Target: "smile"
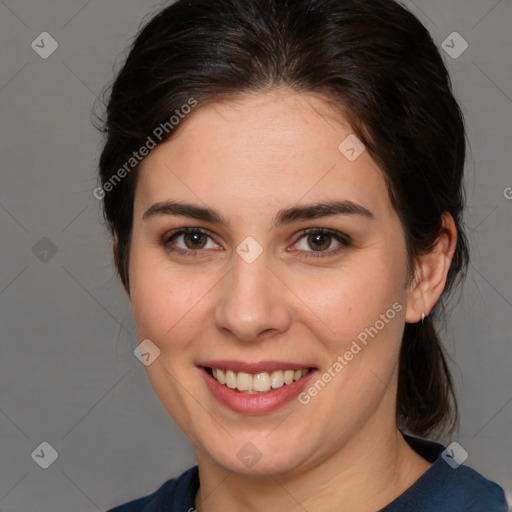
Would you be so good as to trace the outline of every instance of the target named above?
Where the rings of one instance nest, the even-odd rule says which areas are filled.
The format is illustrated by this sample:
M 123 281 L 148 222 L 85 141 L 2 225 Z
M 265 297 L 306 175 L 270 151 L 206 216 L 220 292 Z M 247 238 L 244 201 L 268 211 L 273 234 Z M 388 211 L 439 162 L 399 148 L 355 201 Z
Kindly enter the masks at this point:
M 232 370 L 227 370 L 219 368 L 205 368 L 208 373 L 218 382 L 222 385 L 239 392 L 249 394 L 260 394 L 269 392 L 272 389 L 278 389 L 286 385 L 289 385 L 299 380 L 308 374 L 310 370 L 309 368 L 294 370 L 289 369 L 283 370 L 266 371 L 253 374 L 245 372 L 236 372 Z
M 304 364 L 289 363 L 276 361 L 263 361 L 256 363 L 250 363 L 239 361 L 204 361 L 196 365 L 205 382 L 207 390 L 217 402 L 231 410 L 238 413 L 253 415 L 267 414 L 277 410 L 296 399 L 314 376 L 318 373 L 318 369 Z

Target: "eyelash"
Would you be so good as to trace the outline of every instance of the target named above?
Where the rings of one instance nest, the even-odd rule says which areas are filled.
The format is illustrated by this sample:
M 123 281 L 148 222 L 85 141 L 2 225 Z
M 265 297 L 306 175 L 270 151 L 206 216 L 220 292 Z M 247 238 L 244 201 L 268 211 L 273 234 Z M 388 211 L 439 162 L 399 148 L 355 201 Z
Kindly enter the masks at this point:
M 314 258 L 331 256 L 337 254 L 344 249 L 352 246 L 352 241 L 350 237 L 339 232 L 322 228 L 309 228 L 302 231 L 294 244 L 296 244 L 305 237 L 313 234 L 318 235 L 329 235 L 342 245 L 336 249 L 323 251 L 303 251 L 309 254 L 303 257 L 314 257 Z M 205 249 L 184 249 L 169 245 L 171 241 L 181 235 L 192 233 L 199 233 L 213 239 L 210 233 L 200 228 L 182 228 L 165 236 L 162 242 L 165 249 L 181 255 L 197 257 Z

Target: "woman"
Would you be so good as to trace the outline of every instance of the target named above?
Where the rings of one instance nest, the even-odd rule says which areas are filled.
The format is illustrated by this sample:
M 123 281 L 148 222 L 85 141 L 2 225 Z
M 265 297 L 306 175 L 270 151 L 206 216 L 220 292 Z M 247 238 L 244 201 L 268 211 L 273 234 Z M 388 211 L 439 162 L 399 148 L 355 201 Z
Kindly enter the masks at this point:
M 452 443 L 447 449 L 431 440 L 456 427 L 457 412 L 451 379 L 434 322 L 446 297 L 467 266 L 468 252 L 462 225 L 465 145 L 464 123 L 439 52 L 424 26 L 410 13 L 392 0 L 181 0 L 160 12 L 141 30 L 113 86 L 105 122 L 106 141 L 100 162 L 101 185 L 94 194 L 103 198 L 105 217 L 114 239 L 114 260 L 133 308 L 140 344 L 139 353 L 153 387 L 165 408 L 194 445 L 198 465 L 146 496 L 111 510 L 117 512 L 263 510 L 435 511 L 505 511 L 504 490 L 464 465 L 464 448 Z

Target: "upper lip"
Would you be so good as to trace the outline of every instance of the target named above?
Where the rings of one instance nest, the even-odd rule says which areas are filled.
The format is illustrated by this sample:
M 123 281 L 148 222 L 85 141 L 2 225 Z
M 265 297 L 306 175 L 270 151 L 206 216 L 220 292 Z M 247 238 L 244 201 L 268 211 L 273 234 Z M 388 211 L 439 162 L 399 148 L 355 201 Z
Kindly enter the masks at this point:
M 302 363 L 298 363 L 279 361 L 270 361 L 248 362 L 232 360 L 213 360 L 209 361 L 204 361 L 196 364 L 199 366 L 218 369 L 231 370 L 235 372 L 242 372 L 254 374 L 267 371 L 268 372 L 279 370 L 298 370 L 308 368 L 313 368 L 312 365 Z

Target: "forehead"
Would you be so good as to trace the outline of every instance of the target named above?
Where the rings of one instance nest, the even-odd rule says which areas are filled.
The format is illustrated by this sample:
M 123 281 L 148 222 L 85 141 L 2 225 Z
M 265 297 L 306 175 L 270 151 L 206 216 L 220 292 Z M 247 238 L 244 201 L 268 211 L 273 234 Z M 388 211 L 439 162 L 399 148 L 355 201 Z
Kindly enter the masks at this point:
M 155 148 L 140 165 L 135 202 L 136 211 L 148 207 L 153 203 L 176 198 L 206 203 L 213 202 L 218 207 L 238 206 L 255 212 L 278 204 L 343 198 L 366 204 L 378 203 L 385 211 L 390 205 L 382 172 L 366 151 L 354 158 L 361 149 L 350 126 L 335 107 L 324 98 L 315 94 L 300 94 L 287 90 L 239 96 L 230 101 L 216 102 L 197 107 L 183 121 L 177 132 L 169 139 Z

